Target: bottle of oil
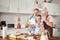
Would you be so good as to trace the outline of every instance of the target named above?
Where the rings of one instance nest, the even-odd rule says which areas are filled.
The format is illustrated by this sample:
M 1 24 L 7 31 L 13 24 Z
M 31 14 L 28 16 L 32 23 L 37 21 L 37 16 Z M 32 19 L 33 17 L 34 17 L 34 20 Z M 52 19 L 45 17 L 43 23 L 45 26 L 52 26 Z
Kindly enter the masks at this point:
M 20 20 L 20 16 L 18 16 L 18 21 L 17 28 L 20 29 L 21 27 Z
M 21 28 L 21 24 L 19 22 L 17 25 L 18 30 L 19 29 Z

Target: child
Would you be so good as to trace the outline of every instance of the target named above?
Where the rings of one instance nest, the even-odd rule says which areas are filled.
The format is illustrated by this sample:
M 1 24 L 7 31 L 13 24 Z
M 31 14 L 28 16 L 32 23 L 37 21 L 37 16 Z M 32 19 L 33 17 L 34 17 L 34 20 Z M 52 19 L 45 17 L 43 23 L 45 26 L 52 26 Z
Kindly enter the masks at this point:
M 41 15 L 37 15 L 36 25 L 35 29 L 35 33 L 36 35 L 40 33 L 42 25 L 41 20 Z
M 31 33 L 36 35 L 40 33 L 41 21 L 41 15 L 37 15 L 37 18 L 35 24 L 31 25 L 30 30 L 29 30 Z
M 42 24 L 41 21 L 41 15 L 37 15 L 36 23 L 33 25 L 31 25 L 30 30 L 31 33 L 37 35 L 41 33 Z

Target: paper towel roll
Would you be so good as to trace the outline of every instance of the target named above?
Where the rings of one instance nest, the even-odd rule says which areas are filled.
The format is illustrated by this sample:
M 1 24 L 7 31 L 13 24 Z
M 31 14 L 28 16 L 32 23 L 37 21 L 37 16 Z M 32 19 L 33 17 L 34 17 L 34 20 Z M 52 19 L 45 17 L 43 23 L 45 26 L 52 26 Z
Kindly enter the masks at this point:
M 3 39 L 6 37 L 7 37 L 7 27 L 3 27 L 2 33 Z

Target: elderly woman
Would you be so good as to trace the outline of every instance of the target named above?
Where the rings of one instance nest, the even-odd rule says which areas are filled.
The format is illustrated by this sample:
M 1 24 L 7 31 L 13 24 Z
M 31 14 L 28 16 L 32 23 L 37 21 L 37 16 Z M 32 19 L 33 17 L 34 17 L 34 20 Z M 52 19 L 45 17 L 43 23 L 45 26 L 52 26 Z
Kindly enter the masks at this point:
M 42 13 L 43 20 L 43 24 L 45 29 L 48 30 L 50 37 L 52 37 L 53 32 L 54 22 L 52 16 L 48 15 L 48 11 L 47 10 L 43 10 Z

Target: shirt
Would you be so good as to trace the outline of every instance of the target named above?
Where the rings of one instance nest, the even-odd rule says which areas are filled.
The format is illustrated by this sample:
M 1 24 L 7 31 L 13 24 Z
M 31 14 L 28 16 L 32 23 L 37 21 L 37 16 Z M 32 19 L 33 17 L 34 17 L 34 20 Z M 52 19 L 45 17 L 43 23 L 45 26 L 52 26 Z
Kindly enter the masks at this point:
M 33 34 L 34 34 L 35 30 L 35 28 L 30 27 L 29 31 Z
M 35 24 L 37 17 L 34 15 L 33 15 L 29 17 L 30 21 L 29 19 L 30 24 Z
M 36 22 L 35 33 L 36 34 L 41 34 L 42 23 L 39 24 L 39 26 Z
M 41 28 L 37 27 L 36 26 L 34 34 L 39 34 L 40 33 L 40 29 Z
M 47 19 L 49 22 L 53 22 L 53 28 L 54 26 L 54 21 L 53 17 L 49 15 L 47 18 Z M 43 16 L 42 18 L 42 22 L 43 22 L 45 18 Z
M 34 15 L 32 15 L 28 18 L 31 19 L 35 19 L 35 21 L 37 17 Z
M 53 28 L 54 26 L 54 21 L 52 16 L 48 16 L 47 19 L 49 22 L 53 22 Z

